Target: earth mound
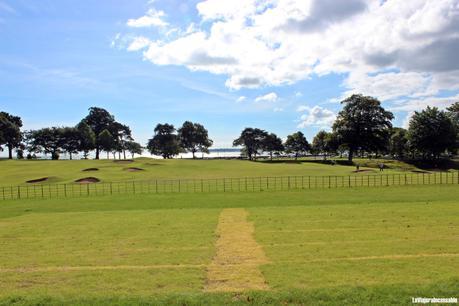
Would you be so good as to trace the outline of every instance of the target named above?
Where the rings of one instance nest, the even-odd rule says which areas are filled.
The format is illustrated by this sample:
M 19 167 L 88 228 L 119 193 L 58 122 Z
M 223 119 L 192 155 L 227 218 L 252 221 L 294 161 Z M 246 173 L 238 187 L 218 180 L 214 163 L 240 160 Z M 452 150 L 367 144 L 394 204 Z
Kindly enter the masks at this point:
M 37 183 L 46 181 L 50 178 L 46 177 L 42 177 L 44 178 L 35 179 L 26 181 L 26 183 Z
M 82 178 L 74 181 L 77 183 L 84 184 L 96 183 L 101 181 L 98 178 L 94 177 L 85 177 L 87 178 Z

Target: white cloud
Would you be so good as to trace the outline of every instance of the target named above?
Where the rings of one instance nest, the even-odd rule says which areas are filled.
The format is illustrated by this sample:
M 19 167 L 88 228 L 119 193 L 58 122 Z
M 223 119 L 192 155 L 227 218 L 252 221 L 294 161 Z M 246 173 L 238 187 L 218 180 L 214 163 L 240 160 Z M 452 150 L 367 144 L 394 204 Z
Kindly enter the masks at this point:
M 256 97 L 255 100 L 255 102 L 273 102 L 277 101 L 278 97 L 276 93 L 272 92 L 265 95 Z
M 151 26 L 160 27 L 164 27 L 168 25 L 168 23 L 163 20 L 163 17 L 165 17 L 165 13 L 162 11 L 157 11 L 156 9 L 152 8 L 148 10 L 147 14 L 143 16 L 136 19 L 129 19 L 126 24 L 130 27 L 140 28 L 143 27 L 153 27 Z
M 186 25 L 184 30 L 174 31 L 174 37 L 164 36 L 149 43 L 143 57 L 157 65 L 182 65 L 193 71 L 202 71 L 227 76 L 226 85 L 229 89 L 254 88 L 291 84 L 317 75 L 321 76 L 333 73 L 341 73 L 346 76 L 342 85 L 345 95 L 355 92 L 375 96 L 382 100 L 392 100 L 407 96 L 411 99 L 436 96 L 442 90 L 459 90 L 459 0 L 414 0 L 410 1 L 392 0 L 350 0 L 344 1 L 319 0 L 202 0 L 196 6 L 201 22 Z M 167 25 L 162 11 L 150 10 L 144 17 L 128 20 L 131 26 L 155 25 L 160 26 Z
M 298 128 L 305 128 L 309 126 L 317 126 L 322 128 L 326 128 L 331 126 L 336 119 L 336 115 L 333 111 L 323 108 L 319 106 L 310 107 L 306 106 L 300 106 L 297 110 L 300 112 L 307 112 L 301 116 L 299 121 Z
M 235 101 L 239 103 L 240 103 L 246 100 L 247 98 L 245 96 L 241 96 Z
M 282 112 L 285 110 L 283 108 L 279 107 L 275 107 L 273 110 L 273 112 Z
M 134 38 L 134 39 L 129 45 L 127 49 L 129 51 L 137 51 L 146 48 L 151 42 L 149 39 L 142 36 L 141 36 Z

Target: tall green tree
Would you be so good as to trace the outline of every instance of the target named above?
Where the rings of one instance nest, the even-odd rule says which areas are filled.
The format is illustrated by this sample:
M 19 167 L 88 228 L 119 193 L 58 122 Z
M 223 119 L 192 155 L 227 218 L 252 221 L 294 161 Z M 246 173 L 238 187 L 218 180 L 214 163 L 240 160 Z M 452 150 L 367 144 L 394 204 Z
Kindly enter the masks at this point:
M 349 161 L 352 161 L 354 154 L 357 150 L 361 150 L 369 152 L 377 152 L 380 150 L 384 150 L 387 146 L 392 126 L 391 121 L 394 117 L 392 113 L 384 109 L 379 101 L 375 98 L 359 94 L 353 95 L 341 102 L 344 106 L 343 110 L 339 112 L 336 120 L 333 126 L 333 130 L 336 134 L 341 144 L 347 146 L 349 151 L 348 157 Z
M 204 127 L 204 126 L 198 123 L 194 123 L 189 121 L 185 121 L 182 126 L 182 127 L 178 129 L 178 135 L 181 147 L 187 152 L 191 152 L 194 160 L 196 152 L 202 152 L 207 153 L 209 152 L 208 148 L 212 146 L 213 142 L 210 138 L 209 140 L 208 131 Z
M 453 151 L 455 147 L 457 134 L 453 122 L 446 112 L 442 111 L 435 107 L 428 107 L 420 112 L 415 112 L 409 123 L 408 136 L 411 147 L 417 151 L 425 159 L 438 159 L 442 153 L 449 151 Z
M 299 131 L 297 132 L 287 136 L 287 139 L 284 145 L 287 153 L 294 153 L 295 155 L 295 160 L 297 160 L 298 156 L 301 154 L 305 153 L 311 149 L 310 145 L 302 132 Z
M 451 105 L 451 106 L 447 108 L 447 113 L 454 125 L 457 133 L 456 140 L 456 146 L 455 144 L 456 153 L 459 149 L 459 102 L 456 102 Z
M 114 148 L 115 142 L 114 138 L 108 129 L 104 129 L 98 136 L 97 138 L 97 142 L 99 145 L 101 150 L 106 151 L 107 155 L 107 159 L 109 159 L 109 155 L 110 153 Z
M 78 150 L 83 152 L 83 155 L 85 159 L 87 159 L 90 151 L 95 150 L 96 135 L 88 124 L 82 121 L 76 127 L 79 133 L 79 146 Z
M 274 159 L 273 158 L 273 153 L 279 153 L 283 151 L 284 151 L 284 147 L 282 141 L 276 134 L 272 133 L 265 135 L 264 139 L 262 141 L 262 150 L 269 153 L 270 156 L 270 160 Z
M 394 157 L 398 159 L 402 159 L 406 157 L 406 156 L 409 152 L 408 133 L 406 129 L 400 128 L 393 128 L 391 132 L 391 134 L 389 142 L 389 153 Z
M 26 137 L 27 141 L 27 148 L 29 152 L 33 152 L 37 153 L 42 152 L 45 154 L 51 154 L 51 158 L 54 160 L 58 160 L 62 151 L 62 129 L 58 127 L 53 127 L 49 128 L 44 128 L 37 130 L 33 130 L 28 132 Z
M 102 132 L 102 131 L 106 130 L 110 132 L 112 127 L 115 122 L 115 117 L 106 110 L 102 108 L 96 107 L 89 108 L 89 114 L 81 121 L 90 126 L 95 135 L 97 135 L 95 141 L 96 159 L 99 159 L 99 153 L 101 149 L 101 145 L 99 141 L 99 136 Z
M 131 153 L 131 157 L 134 158 L 134 155 L 137 154 L 142 154 L 143 150 L 142 145 L 134 141 L 128 141 L 125 143 L 125 147 L 128 152 Z
M 151 154 L 161 156 L 165 159 L 170 158 L 180 153 L 180 148 L 179 139 L 175 131 L 176 131 L 173 125 L 165 123 L 167 124 L 159 124 L 155 127 L 154 132 L 154 136 L 150 139 L 148 143 L 147 148 Z
M 77 128 L 73 127 L 64 127 L 60 129 L 61 145 L 61 147 L 63 151 L 68 153 L 71 161 L 73 158 L 73 154 L 79 153 L 78 152 L 80 148 L 80 140 L 81 136 L 79 131 Z
M 247 155 L 249 160 L 253 160 L 254 156 L 256 158 L 257 153 L 263 149 L 263 142 L 268 134 L 266 131 L 256 128 L 245 128 L 241 133 L 239 137 L 233 141 L 233 146 L 242 146 Z
M 328 154 L 336 150 L 333 146 L 333 137 L 332 133 L 329 133 L 325 131 L 321 130 L 316 135 L 313 139 L 311 150 L 316 154 L 323 154 L 324 160 L 326 160 Z
M 1 133 L 0 140 L 0 146 L 5 145 L 8 149 L 8 158 L 11 159 L 13 158 L 13 150 L 18 147 L 21 143 L 22 139 L 22 134 L 20 130 L 23 124 L 21 118 L 17 116 L 12 115 L 6 112 L 0 112 L 0 129 Z

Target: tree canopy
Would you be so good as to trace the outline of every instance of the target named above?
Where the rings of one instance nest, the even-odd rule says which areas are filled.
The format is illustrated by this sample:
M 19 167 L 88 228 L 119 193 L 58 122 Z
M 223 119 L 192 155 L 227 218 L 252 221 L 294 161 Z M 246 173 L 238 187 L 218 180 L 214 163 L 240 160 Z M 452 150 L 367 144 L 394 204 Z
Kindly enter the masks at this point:
M 287 136 L 287 139 L 285 143 L 285 149 L 287 153 L 294 153 L 295 155 L 295 160 L 297 160 L 298 156 L 301 154 L 306 152 L 310 150 L 310 145 L 302 132 L 299 131 L 297 132 Z
M 23 124 L 21 118 L 17 116 L 12 115 L 6 112 L 0 112 L 0 146 L 5 144 L 8 149 L 8 155 L 9 159 L 13 159 L 13 149 L 14 149 L 20 146 L 22 139 L 22 134 L 20 130 Z
M 180 153 L 179 139 L 176 133 L 174 126 L 166 123 L 167 124 L 158 124 L 154 130 L 155 134 L 148 142 L 147 148 L 151 154 L 162 156 L 165 159 L 171 158 L 176 155 Z
M 207 153 L 209 152 L 208 148 L 212 146 L 213 142 L 208 136 L 208 131 L 204 127 L 204 126 L 198 123 L 194 123 L 189 121 L 185 121 L 182 126 L 182 127 L 178 129 L 178 135 L 181 147 L 187 152 L 191 152 L 195 159 L 195 152 L 202 152 Z
M 268 134 L 266 131 L 256 128 L 245 128 L 241 133 L 240 137 L 233 141 L 233 146 L 242 146 L 246 152 L 250 161 L 255 157 L 259 151 L 263 149 L 263 144 L 264 140 Z
M 442 111 L 435 107 L 427 107 L 426 109 L 420 112 L 415 112 L 409 123 L 408 136 L 409 141 L 412 148 L 421 154 L 424 159 L 438 159 L 441 153 L 448 151 L 452 151 L 455 149 L 457 133 L 454 125 L 451 119 L 446 112 Z
M 389 140 L 390 130 L 392 127 L 391 121 L 394 117 L 392 113 L 384 109 L 381 105 L 380 101 L 372 97 L 366 96 L 360 95 L 353 95 L 341 102 L 344 106 L 343 110 L 339 112 L 336 120 L 333 126 L 333 130 L 336 134 L 340 143 L 348 148 L 348 154 L 349 161 L 352 161 L 355 151 L 362 150 L 373 152 L 386 148 Z

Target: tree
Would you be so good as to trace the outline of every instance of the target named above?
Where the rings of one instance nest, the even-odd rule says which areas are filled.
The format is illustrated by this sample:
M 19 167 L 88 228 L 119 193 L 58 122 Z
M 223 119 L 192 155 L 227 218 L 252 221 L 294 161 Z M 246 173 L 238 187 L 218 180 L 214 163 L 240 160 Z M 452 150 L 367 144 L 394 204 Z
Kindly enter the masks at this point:
M 42 152 L 45 154 L 51 154 L 51 159 L 55 160 L 59 159 L 62 147 L 62 129 L 57 127 L 52 127 L 50 128 L 44 128 L 37 130 L 33 130 L 28 132 L 26 137 L 27 147 L 29 152 Z
M 141 145 L 141 144 L 138 143 L 133 141 L 129 141 L 125 143 L 125 147 L 127 151 L 131 153 L 132 158 L 134 158 L 134 154 L 142 154 L 143 149 Z
M 104 130 L 110 131 L 115 121 L 114 116 L 109 113 L 109 112 L 102 108 L 94 107 L 89 108 L 89 114 L 81 121 L 88 125 L 91 128 L 95 135 L 99 136 L 102 132 Z M 99 142 L 99 137 L 96 137 L 95 142 L 96 155 L 95 159 L 99 159 L 99 152 L 101 149 L 101 145 Z
M 209 139 L 208 135 L 208 131 L 204 127 L 204 126 L 198 123 L 193 123 L 189 121 L 185 121 L 182 126 L 182 127 L 178 129 L 178 134 L 180 145 L 184 150 L 188 152 L 192 152 L 193 158 L 194 160 L 196 152 L 202 152 L 207 153 L 209 152 L 208 148 L 213 145 L 213 141 Z
M 13 149 L 17 148 L 21 143 L 23 137 L 20 129 L 23 126 L 21 118 L 10 114 L 5 112 L 0 112 L 0 129 L 1 133 L 0 140 L 0 146 L 5 144 L 8 149 L 8 158 L 11 159 L 13 158 Z
M 318 154 L 323 154 L 325 161 L 327 158 L 327 154 L 337 150 L 334 147 L 334 145 L 333 141 L 334 141 L 332 133 L 328 133 L 328 132 L 321 130 L 323 131 L 319 131 L 313 139 L 312 146 L 311 150 Z
M 420 112 L 415 112 L 409 123 L 408 136 L 411 147 L 420 153 L 424 159 L 438 159 L 443 152 L 448 151 L 453 151 L 456 144 L 456 130 L 453 123 L 447 113 L 436 108 L 437 107 L 428 107 Z
M 112 135 L 114 139 L 114 145 L 113 149 L 119 154 L 119 158 L 121 159 L 121 152 L 123 152 L 124 159 L 126 159 L 126 147 L 125 145 L 127 141 L 132 141 L 133 139 L 131 135 L 131 131 L 129 127 L 120 123 L 115 121 L 110 125 L 109 130 Z
M 409 150 L 409 147 L 407 134 L 407 130 L 402 128 L 393 128 L 391 132 L 391 134 L 389 142 L 389 153 L 394 157 L 398 159 L 403 159 L 407 154 Z
M 96 138 L 95 134 L 91 128 L 88 124 L 82 121 L 76 127 L 79 133 L 79 146 L 78 150 L 83 152 L 84 158 L 87 159 L 90 151 L 96 148 L 95 147 Z
M 97 140 L 97 141 L 100 147 L 100 149 L 107 152 L 107 159 L 109 159 L 109 154 L 112 150 L 114 147 L 115 142 L 113 137 L 111 133 L 106 129 L 105 129 L 98 135 Z
M 299 131 L 297 132 L 287 136 L 287 139 L 284 145 L 287 153 L 295 153 L 295 159 L 296 161 L 299 155 L 299 154 L 304 153 L 310 150 L 310 146 L 307 140 L 302 132 Z
M 360 95 L 353 95 L 340 103 L 345 105 L 342 111 L 340 111 L 333 126 L 333 130 L 336 134 L 341 144 L 347 146 L 349 151 L 348 159 L 352 162 L 354 152 L 358 150 L 365 150 L 369 152 L 376 152 L 387 147 L 390 133 L 392 126 L 391 121 L 394 117 L 392 113 L 385 110 L 381 105 L 380 101 L 372 97 L 364 96 Z
M 241 133 L 240 137 L 233 141 L 233 146 L 243 146 L 243 148 L 246 152 L 250 161 L 256 156 L 259 151 L 263 149 L 263 142 L 268 134 L 266 131 L 256 128 L 245 128 Z
M 68 153 L 69 155 L 70 160 L 72 160 L 72 154 L 77 154 L 80 148 L 80 143 L 81 135 L 78 129 L 74 127 L 64 127 L 60 129 L 61 145 L 61 147 L 63 151 Z
M 456 129 L 457 134 L 456 139 L 456 144 L 455 146 L 456 152 L 459 148 L 459 102 L 456 102 L 447 108 L 447 113 L 450 118 L 452 121 Z
M 270 160 L 272 160 L 274 152 L 279 153 L 277 152 L 281 152 L 285 149 L 284 148 L 282 141 L 276 134 L 272 133 L 265 135 L 264 139 L 262 141 L 262 147 L 263 151 L 268 152 L 269 152 L 270 156 Z
M 171 158 L 180 153 L 180 149 L 178 136 L 175 134 L 175 130 L 174 126 L 166 123 L 167 124 L 159 124 L 155 127 L 154 132 L 155 132 L 154 137 L 150 139 L 148 143 L 147 148 L 151 154 L 156 155 L 161 155 L 164 159 Z

